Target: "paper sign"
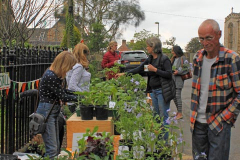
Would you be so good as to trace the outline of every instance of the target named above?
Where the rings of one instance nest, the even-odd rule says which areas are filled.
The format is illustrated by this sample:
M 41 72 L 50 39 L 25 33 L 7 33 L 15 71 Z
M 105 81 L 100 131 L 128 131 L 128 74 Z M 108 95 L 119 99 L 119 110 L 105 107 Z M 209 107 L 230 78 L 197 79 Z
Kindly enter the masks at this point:
M 5 90 L 10 88 L 11 80 L 10 82 L 9 73 L 7 72 L 5 73 L 0 73 L 0 90 Z

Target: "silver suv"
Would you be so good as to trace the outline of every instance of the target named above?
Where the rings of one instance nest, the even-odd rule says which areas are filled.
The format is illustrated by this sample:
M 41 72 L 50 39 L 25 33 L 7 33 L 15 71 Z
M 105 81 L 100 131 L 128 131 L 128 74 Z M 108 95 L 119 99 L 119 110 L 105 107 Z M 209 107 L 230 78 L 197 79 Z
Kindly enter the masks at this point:
M 122 64 L 126 65 L 122 68 L 121 67 L 121 72 L 123 72 L 128 71 L 141 65 L 148 57 L 146 53 L 144 51 L 140 50 L 135 50 L 137 51 L 124 51 L 120 53 L 121 57 L 121 64 Z

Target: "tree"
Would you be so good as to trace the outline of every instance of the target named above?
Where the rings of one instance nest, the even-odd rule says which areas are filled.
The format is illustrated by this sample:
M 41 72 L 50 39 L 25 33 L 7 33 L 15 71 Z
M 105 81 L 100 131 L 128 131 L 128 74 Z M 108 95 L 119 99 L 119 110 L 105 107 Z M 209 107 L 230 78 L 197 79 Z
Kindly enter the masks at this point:
M 88 35 L 82 33 L 84 33 L 84 29 L 92 27 L 91 26 L 91 24 L 96 23 L 100 23 L 105 26 L 106 30 L 102 34 L 105 35 L 109 34 L 111 36 L 107 39 L 110 41 L 115 38 L 119 36 L 120 36 L 121 32 L 119 31 L 121 30 L 120 26 L 124 26 L 127 27 L 127 25 L 132 25 L 137 26 L 145 19 L 145 15 L 143 11 L 141 9 L 139 5 L 139 0 L 115 0 L 117 1 L 109 0 L 75 0 L 78 2 L 76 2 L 79 13 L 78 19 L 78 23 L 82 25 L 81 30 L 83 38 L 84 37 Z
M 74 24 L 73 32 L 73 36 L 72 45 L 74 46 L 79 43 L 81 39 L 81 35 L 79 30 Z M 67 33 L 65 30 L 63 39 L 61 43 L 61 47 L 74 48 L 72 47 L 70 47 L 68 44 L 68 40 L 69 36 L 68 38 Z
M 91 32 L 90 32 L 88 37 L 87 38 L 88 43 L 87 44 L 91 52 L 96 53 L 94 52 L 98 52 L 99 53 L 102 49 L 107 47 L 108 42 L 106 40 L 106 36 L 107 36 L 109 35 L 104 35 L 105 30 L 104 26 L 100 23 L 93 23 L 91 26 Z
M 166 44 L 169 45 L 173 47 L 174 46 L 178 44 L 175 44 L 176 38 L 174 37 L 172 37 L 168 40 L 166 40 Z
M 0 36 L 2 40 L 4 45 L 11 45 L 13 39 L 16 40 L 16 44 L 19 45 L 23 46 L 26 41 L 30 38 L 36 28 L 38 28 L 45 27 L 47 24 L 47 20 L 52 14 L 62 3 L 61 1 L 49 0 L 40 0 L 42 1 L 36 0 L 1 0 L 0 3 Z
M 143 51 L 147 52 L 146 47 L 147 47 L 146 42 L 147 39 L 151 37 L 158 37 L 158 35 L 156 34 L 151 33 L 151 32 L 144 29 L 142 29 L 144 30 L 136 33 L 135 33 L 133 38 L 135 42 L 136 43 L 128 43 L 129 47 L 133 50 L 145 50 Z
M 185 48 L 186 52 L 189 53 L 195 53 L 199 50 L 202 49 L 202 46 L 200 42 L 199 41 L 198 37 L 193 37 L 195 38 L 192 38 Z

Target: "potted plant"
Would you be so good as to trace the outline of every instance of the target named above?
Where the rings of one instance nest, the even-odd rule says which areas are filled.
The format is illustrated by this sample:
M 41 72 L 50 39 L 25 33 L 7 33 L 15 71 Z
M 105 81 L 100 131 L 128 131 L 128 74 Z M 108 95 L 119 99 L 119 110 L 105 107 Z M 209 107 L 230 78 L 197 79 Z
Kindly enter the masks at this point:
M 93 93 L 85 91 L 83 92 L 73 92 L 78 95 L 77 109 L 79 107 L 82 121 L 83 120 L 92 120 L 93 118 L 93 109 L 94 105 L 93 107 L 92 103 L 93 105 L 92 94 Z
M 113 159 L 114 152 L 113 141 L 113 136 L 110 136 L 110 133 L 106 133 L 106 132 L 99 133 L 97 132 L 98 128 L 96 125 L 92 131 L 90 129 L 86 129 L 86 133 L 83 136 L 78 142 L 79 154 L 80 157 L 88 159 L 104 159 L 108 160 L 109 159 Z

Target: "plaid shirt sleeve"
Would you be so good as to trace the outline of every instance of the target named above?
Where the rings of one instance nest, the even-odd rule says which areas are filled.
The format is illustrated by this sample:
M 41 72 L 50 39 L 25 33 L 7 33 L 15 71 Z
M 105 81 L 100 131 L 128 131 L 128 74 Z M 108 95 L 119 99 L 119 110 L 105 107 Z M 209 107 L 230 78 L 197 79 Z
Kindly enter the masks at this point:
M 234 93 L 232 103 L 222 112 L 221 116 L 225 121 L 234 123 L 237 118 L 238 114 L 239 114 L 240 106 L 240 59 L 239 55 L 235 53 L 235 54 L 232 55 L 232 60 L 230 74 L 230 78 L 232 82 L 233 91 Z

